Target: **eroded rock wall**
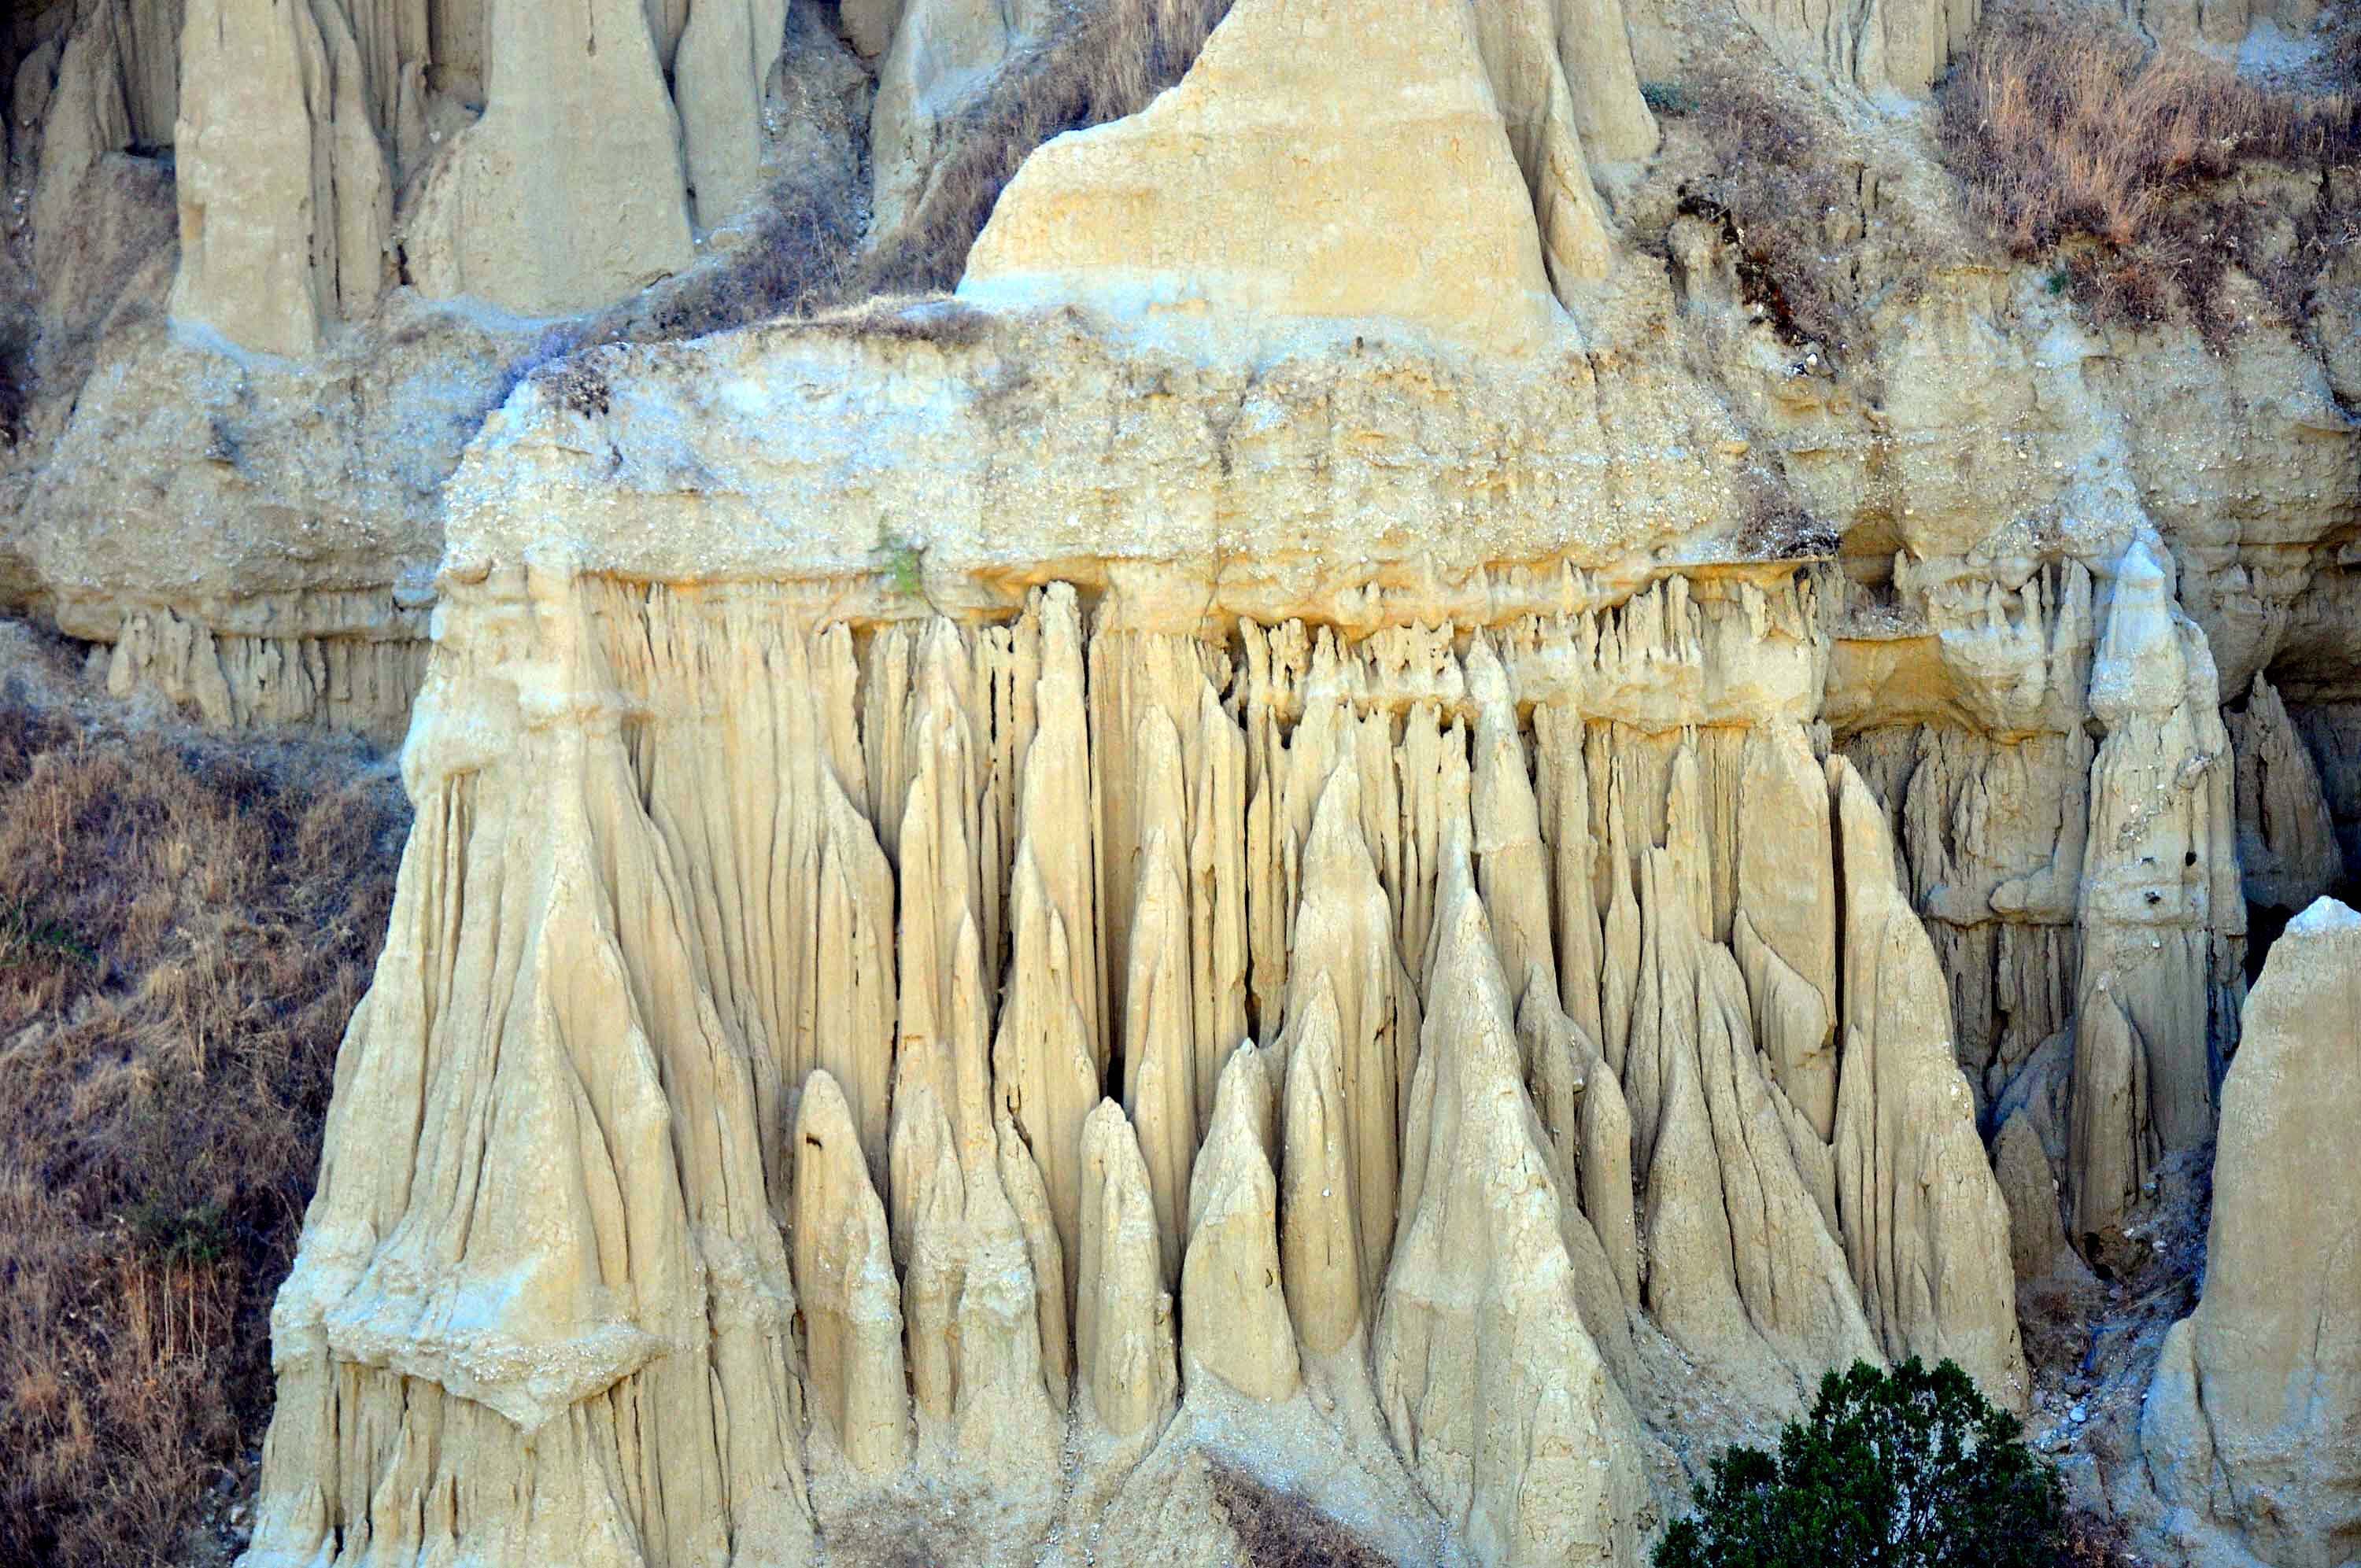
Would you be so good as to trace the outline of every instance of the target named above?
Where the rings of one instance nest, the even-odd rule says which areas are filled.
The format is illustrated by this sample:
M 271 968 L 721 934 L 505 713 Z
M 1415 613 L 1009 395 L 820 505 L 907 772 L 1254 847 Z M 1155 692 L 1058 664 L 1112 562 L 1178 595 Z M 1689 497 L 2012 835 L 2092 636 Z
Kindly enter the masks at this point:
M 2334 1568 L 2361 1554 L 2361 1226 L 2356 1172 L 2361 1172 L 2361 1135 L 2349 1110 L 2361 1091 L 2361 915 L 2323 897 L 2287 926 L 2246 1003 L 2243 1046 L 2225 1083 L 2204 1282 L 2196 1311 L 2168 1334 L 2140 1431 L 2150 1475 L 2174 1511 L 2168 1522 L 2199 1562 Z
M 1956 1356 L 2005 1405 L 2026 1402 L 2003 1193 L 1982 1157 L 1932 947 L 1908 903 L 1882 810 L 1813 724 L 1829 663 L 1823 582 L 1791 567 L 1729 567 L 1604 594 L 1569 563 L 1520 590 L 1548 608 L 1427 620 L 1401 594 L 1355 629 L 1247 612 L 1268 587 L 1215 584 L 1190 623 L 1159 594 L 1022 588 L 1013 614 L 831 613 L 825 581 L 586 570 L 587 532 L 478 485 L 465 564 L 445 571 L 439 641 L 404 762 L 420 812 L 386 959 L 345 1048 L 329 1158 L 276 1324 L 283 1384 L 255 1564 L 453 1550 L 510 1561 L 587 1518 L 588 1561 L 688 1562 L 718 1543 L 793 1563 L 944 1486 L 979 1491 L 977 1556 L 1029 1558 L 1056 1527 L 1118 1535 L 1194 1446 L 1322 1461 L 1331 1492 L 1488 1563 L 1636 1562 L 1676 1493 L 1664 1431 L 1701 1376 L 1735 1412 L 1789 1410 L 1828 1365 L 1911 1354 Z M 550 387 L 508 415 L 512 440 L 585 418 Z M 1430 604 L 1503 603 L 1478 577 Z M 528 514 L 551 545 L 506 554 Z M 1078 1468 L 1023 1464 L 1066 1443 Z

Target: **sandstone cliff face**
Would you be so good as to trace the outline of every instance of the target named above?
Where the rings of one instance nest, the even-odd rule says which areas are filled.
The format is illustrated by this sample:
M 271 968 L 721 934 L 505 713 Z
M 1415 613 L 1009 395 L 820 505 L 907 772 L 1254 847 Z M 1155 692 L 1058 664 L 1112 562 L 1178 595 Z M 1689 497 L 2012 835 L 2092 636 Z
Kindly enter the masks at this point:
M 82 0 L 17 71 L 10 167 L 31 193 L 35 398 L 1 474 L 13 507 L 0 587 L 98 646 L 117 695 L 159 694 L 225 727 L 320 720 L 399 738 L 417 814 L 392 938 L 346 1046 L 322 1181 L 275 1324 L 281 1389 L 252 1563 L 874 1561 L 898 1534 L 950 1561 L 1215 1561 L 1207 1453 L 1283 1478 L 1406 1561 L 1636 1563 L 1704 1458 L 1774 1423 L 1830 1365 L 1951 1356 L 2005 1406 L 2036 1408 L 2020 1318 L 2103 1311 L 2161 1200 L 2224 1125 L 2215 1260 L 2159 1376 L 2145 1450 L 2177 1550 L 2342 1563 L 2356 1483 L 2289 1456 L 2352 1435 L 2334 1258 L 2291 1255 L 2281 1120 L 2356 1104 L 2321 1065 L 2316 1102 L 2258 1111 L 2270 1061 L 2325 1037 L 2246 981 L 2248 949 L 2361 867 L 2356 386 L 2330 310 L 2217 355 L 2182 328 L 2098 331 L 2026 269 L 1927 259 L 1908 241 L 1955 222 L 1914 107 L 1977 20 L 1973 5 L 1631 6 L 1588 0 L 1273 0 L 1148 8 L 1178 83 L 1138 114 L 1049 141 L 1002 192 L 954 292 L 679 343 L 686 300 L 791 242 L 812 164 L 866 172 L 866 260 L 937 220 L 1021 86 L 1118 10 L 940 1 L 367 4 Z M 1751 26 L 1819 105 L 1854 178 L 1819 229 L 1861 294 L 1850 341 L 1803 341 L 1767 315 L 1745 240 L 1685 199 L 1700 148 L 1660 85 Z M 2281 992 L 2345 1007 L 2317 906 L 2269 954 Z M 2221 11 L 2144 24 L 2228 38 Z
M 1070 1420 L 1088 1463 L 1063 1484 L 1011 1475 L 987 1552 L 1027 1555 L 1057 1516 L 1123 1518 L 1125 1473 L 1231 1401 L 1304 1409 L 1275 1423 L 1354 1439 L 1364 1487 L 1423 1497 L 1478 1562 L 1639 1561 L 1653 1518 L 1642 1456 L 1672 1348 L 1756 1409 L 1786 1409 L 1823 1366 L 1855 1355 L 1953 1354 L 2006 1404 L 2025 1401 L 2001 1191 L 1982 1159 L 1926 938 L 1903 900 L 1880 814 L 1841 760 L 1824 779 L 1800 729 L 1827 656 L 1810 579 L 1670 576 L 1628 605 L 1362 637 L 1243 617 L 1214 587 L 1215 633 L 1156 630 L 1050 584 L 1005 625 L 833 617 L 794 585 L 738 576 L 641 586 L 546 556 L 475 569 L 466 545 L 447 576 L 442 644 L 404 765 L 422 808 L 388 959 L 346 1050 L 338 1127 L 419 1121 L 416 1146 L 338 1133 L 278 1324 L 285 1384 L 256 1561 L 372 1560 L 423 1517 L 427 1551 L 534 1541 L 554 1509 L 588 1509 L 637 1552 L 683 1561 L 713 1531 L 781 1560 L 989 1459 L 1007 1398 L 1047 1445 Z M 1845 850 L 1797 866 L 1821 922 L 1736 875 L 1747 816 L 1841 821 Z M 1764 1044 L 1838 1033 L 1821 1128 L 1787 1098 Z M 1827 1023 L 1790 993 L 1839 966 L 1843 1002 Z M 511 438 L 537 444 L 581 416 L 546 402 Z M 532 1149 L 493 1217 L 472 1182 Z M 1763 927 L 1797 957 L 1763 944 L 1751 981 L 1725 940 Z M 482 513 L 487 548 L 522 514 L 505 502 Z M 663 1498 L 628 1477 L 661 1461 Z M 568 1432 L 563 1477 L 541 1431 Z M 456 1523 L 431 1498 L 467 1486 Z
M 2361 1074 L 2361 915 L 2323 897 L 2288 925 L 2246 1005 L 2243 1046 L 2226 1082 L 2203 1292 L 2196 1311 L 2168 1335 L 2141 1430 L 2150 1475 L 2177 1514 L 2169 1521 L 2202 1561 L 2325 1568 L 2353 1561 L 2361 1541 L 2361 1239 L 2356 1239 L 2356 1171 L 2361 1171 L 2361 1135 L 2350 1113 Z

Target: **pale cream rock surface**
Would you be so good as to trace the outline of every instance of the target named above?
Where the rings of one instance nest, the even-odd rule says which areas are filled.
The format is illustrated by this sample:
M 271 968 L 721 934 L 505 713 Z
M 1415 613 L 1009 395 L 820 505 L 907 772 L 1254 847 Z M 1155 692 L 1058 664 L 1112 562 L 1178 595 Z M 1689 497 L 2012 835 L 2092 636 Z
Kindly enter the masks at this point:
M 644 14 L 635 0 L 592 0 L 580 9 L 548 0 L 516 0 L 489 7 L 485 27 L 486 104 L 482 117 L 451 140 L 429 173 L 401 237 L 416 286 L 432 297 L 473 296 L 523 316 L 556 315 L 597 306 L 689 265 L 693 256 L 679 123 Z
M 1079 298 L 1187 319 L 1206 313 L 1254 332 L 1263 317 L 1314 317 L 1341 324 L 1378 317 L 1421 329 L 1442 340 L 1511 354 L 1537 349 L 1557 331 L 1532 210 L 1461 0 L 1323 0 L 1311 5 L 1238 0 L 1182 82 L 1135 117 L 1056 138 L 1030 158 L 1003 196 L 969 258 L 961 297 L 981 303 Z
M 181 258 L 170 304 L 175 319 L 209 327 L 240 346 L 286 356 L 310 355 L 329 325 L 369 312 L 387 279 L 393 183 L 371 118 L 361 56 L 340 0 L 258 5 L 241 0 L 192 0 L 183 31 L 182 85 L 176 134 Z
M 675 61 L 672 91 L 678 113 L 687 182 L 695 192 L 695 215 L 699 227 L 712 230 L 741 213 L 758 193 L 762 175 L 763 111 L 766 88 L 785 38 L 788 0 L 708 0 L 691 8 Z
M 2202 1294 L 2194 1313 L 2169 1333 L 2140 1429 L 2149 1474 L 2175 1512 L 2168 1520 L 2200 1563 L 2339 1568 L 2361 1553 L 2361 915 L 2323 897 L 2289 924 L 2246 1003 L 2243 1043 L 2225 1082 Z

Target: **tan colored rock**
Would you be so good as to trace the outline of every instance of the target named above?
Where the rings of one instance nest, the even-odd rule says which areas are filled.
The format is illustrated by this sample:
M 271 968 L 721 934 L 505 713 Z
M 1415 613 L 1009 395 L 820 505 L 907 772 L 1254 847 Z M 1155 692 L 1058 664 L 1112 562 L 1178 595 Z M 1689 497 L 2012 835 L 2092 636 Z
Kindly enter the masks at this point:
M 619 736 L 555 722 L 599 687 L 574 587 L 561 578 L 519 598 L 560 663 L 539 676 L 513 667 L 429 697 L 452 722 L 409 758 L 421 814 L 385 954 L 392 980 L 357 1014 L 339 1068 L 335 1143 L 308 1216 L 305 1249 L 276 1314 L 280 1360 L 289 1372 L 251 1562 L 309 1562 L 324 1551 L 463 1553 L 623 1565 L 650 1540 L 685 1555 L 741 1549 L 800 1562 L 813 1544 L 802 1479 L 801 1362 L 790 1329 L 798 1306 L 778 1227 L 764 1201 L 763 1129 L 749 1063 L 692 979 L 697 961 L 682 938 L 680 885 L 643 814 Z M 505 765 L 482 772 L 469 738 L 495 712 Z M 535 722 L 519 722 L 518 678 L 551 699 Z M 694 1135 L 675 1140 L 668 1104 L 699 1104 Z M 857 1175 L 862 1165 L 840 1112 L 827 1124 Z M 417 1126 L 416 1141 L 384 1139 L 387 1125 Z M 347 1440 L 358 1445 L 351 1466 L 329 1461 Z M 641 895 L 615 902 L 609 872 Z
M 557 8 L 547 0 L 522 0 L 488 8 L 484 41 L 486 107 L 482 117 L 459 134 L 428 174 L 401 237 L 412 279 L 430 297 L 476 297 L 521 315 L 555 315 L 602 305 L 688 266 L 693 258 L 678 122 L 645 15 L 636 0 L 595 0 L 580 9 Z
M 986 1168 L 966 1185 L 965 1247 L 957 1332 L 958 1446 L 966 1469 L 1029 1485 L 1055 1463 L 1064 1431 L 1067 1368 L 1062 1278 L 1039 1279 L 1033 1264 L 1034 1245 L 997 1169 Z M 1044 1343 L 1053 1334 L 1057 1349 L 1054 1362 L 1044 1356 Z
M 1355 1208 L 1365 1299 L 1373 1299 L 1392 1246 L 1404 1098 L 1417 1047 L 1419 1016 L 1414 990 L 1396 954 L 1390 909 L 1362 833 L 1359 773 L 1347 764 L 1331 773 L 1302 854 L 1288 994 L 1288 1025 L 1274 1048 L 1280 1072 L 1289 1073 L 1298 1022 L 1324 1002 L 1334 1014 L 1334 1047 L 1345 1141 L 1345 1192 Z
M 895 38 L 906 0 L 851 0 L 841 7 L 842 23 L 856 49 L 864 60 L 873 60 L 884 53 Z
M 1323 981 L 1310 989 L 1310 1000 L 1294 1017 L 1285 1068 L 1283 1183 L 1279 1234 L 1286 1299 L 1297 1339 L 1317 1356 L 1340 1351 L 1368 1318 L 1371 1302 L 1365 1297 L 1366 1252 L 1352 1179 L 1351 1127 L 1340 1066 L 1341 1031 L 1333 987 Z
M 891 18 L 877 0 L 846 8 L 846 28 L 864 57 L 883 54 L 870 126 L 873 174 L 871 235 L 876 240 L 896 236 L 929 189 L 941 163 L 961 147 L 961 115 L 985 96 L 1009 61 L 1069 19 L 1046 0 L 894 0 Z M 890 47 L 868 47 L 890 36 Z
M 1873 0 L 1867 5 L 1848 10 L 1820 0 L 1752 0 L 1741 11 L 1794 65 L 1819 71 L 1864 93 L 1923 96 L 1947 66 L 1953 52 L 1964 47 L 1980 16 L 1980 0 Z
M 98 6 L 66 36 L 54 59 L 54 81 L 38 83 L 47 90 L 38 116 L 41 155 L 31 210 L 36 273 L 54 273 L 64 248 L 62 233 L 73 215 L 82 181 L 103 154 L 130 145 L 134 133 L 123 89 L 121 42 L 111 6 Z M 42 95 L 20 76 L 16 93 L 28 109 Z
M 1836 1095 L 1835 1048 L 1837 946 L 1834 858 L 1826 781 L 1798 728 L 1779 727 L 1747 740 L 1736 846 L 1738 920 L 1733 942 L 1776 1081 L 1825 1141 L 1832 1135 Z
M 1028 844 L 1020 848 L 1010 903 L 1014 927 L 1010 985 L 1005 996 L 993 1054 L 994 1093 L 1015 1135 L 1021 1138 L 1038 1168 L 1065 1269 L 1070 1304 L 1080 1283 L 1085 1185 L 1082 1144 L 1085 1123 L 1100 1098 L 1099 1079 L 1077 993 L 1091 979 L 1078 968 L 1066 926 Z M 1037 1276 L 1049 1273 L 1037 1255 Z M 1021 1215 L 1025 1201 L 1012 1190 Z
M 1551 335 L 1553 310 L 1530 203 L 1487 82 L 1466 7 L 1455 0 L 1323 0 L 1307 11 L 1271 0 L 1240 0 L 1180 82 L 1136 116 L 1053 140 L 1030 157 L 1003 195 L 969 258 L 961 297 L 1012 305 L 1079 298 L 1129 313 L 1142 309 L 1213 310 L 1217 323 L 1251 334 L 1261 317 L 1310 317 L 1341 323 L 1387 319 L 1473 349 L 1529 353 Z
M 1178 1384 L 1171 1296 L 1162 1287 L 1156 1223 L 1145 1166 L 1129 1124 L 1114 1101 L 1103 1101 L 1088 1116 L 1082 1141 L 1083 1210 L 1075 1323 L 1077 1399 L 1086 1418 L 1109 1437 L 1145 1443 L 1170 1415 L 1177 1400 Z
M 1870 1323 L 1889 1356 L 1955 1360 L 2001 1407 L 2022 1410 L 2030 1394 L 2011 1288 L 2007 1210 L 1974 1128 L 1974 1102 L 1953 1057 L 1946 989 L 1927 933 L 1903 896 L 1885 820 L 1857 773 L 1839 757 L 1828 764 L 1844 880 L 1841 984 L 1845 1005 L 1837 1113 L 1836 1184 L 1845 1249 Z
M 1581 1321 L 1540 1127 L 1523 1094 L 1509 999 L 1464 851 L 1444 866 L 1437 942 L 1415 1087 L 1405 1206 L 1372 1347 L 1377 1384 L 1396 1442 L 1423 1486 L 1482 1562 L 1503 1565 L 1587 1561 L 1636 1565 L 1642 1551 L 1637 1425 Z
M 1159 832 L 1150 841 L 1131 931 L 1133 969 L 1126 1015 L 1126 1104 L 1148 1160 L 1167 1288 L 1178 1284 L 1183 1239 L 1191 1225 L 1185 1223 L 1192 1163 L 1198 1153 L 1191 1032 L 1193 1020 L 1186 987 L 1189 967 L 1186 892 L 1172 843 Z
M 2089 833 L 2077 916 L 2081 933 L 2081 970 L 2086 996 L 2103 992 L 2124 1011 L 2146 1048 L 2150 1124 L 2164 1153 L 2196 1146 L 2213 1130 L 2213 1067 L 2240 990 L 2245 914 L 2236 863 L 2230 739 L 2220 718 L 2215 674 L 2203 632 L 2177 608 L 2167 566 L 2154 539 L 2141 536 L 2124 550 L 2090 682 L 2090 711 L 2108 730 L 2091 770 Z
M 2029 1113 L 2021 1110 L 2009 1116 L 1993 1140 L 1993 1159 L 1995 1174 L 2010 1210 L 2013 1266 L 2020 1286 L 2072 1290 L 2095 1288 L 2096 1281 L 2068 1242 L 2060 1212 L 2060 1187 Z
M 2082 1007 L 2074 1047 L 2069 1165 L 2072 1174 L 2066 1209 L 2070 1233 L 2088 1253 L 2099 1248 L 2102 1238 L 2119 1230 L 2143 1195 L 2158 1157 L 2157 1140 L 2148 1118 L 2147 1049 L 2136 1026 L 2112 997 L 2094 992 Z
M 2179 1510 L 2167 1523 L 2186 1541 L 2217 1549 L 2225 1539 L 2256 1559 L 2293 1568 L 2337 1568 L 2361 1549 L 2361 1193 L 2355 1191 L 2361 1156 L 2361 916 L 2325 897 L 2293 920 L 2273 948 L 2245 1010 L 2243 1045 L 2225 1081 L 2202 1292 L 2194 1313 L 2169 1331 L 2144 1411 L 2140 1441 L 2160 1494 Z
M 310 355 L 331 323 L 368 313 L 386 280 L 392 184 L 372 122 L 359 50 L 338 0 L 314 0 L 307 5 L 257 5 L 234 0 L 194 0 L 188 13 L 176 146 L 181 255 L 170 305 L 175 318 L 212 328 L 242 346 L 277 355 Z
M 964 1283 L 966 1190 L 950 1125 L 929 1087 L 921 1084 L 895 1101 L 889 1190 L 893 1201 L 889 1234 L 902 1281 L 902 1317 L 906 1332 L 906 1368 L 920 1428 L 950 1421 L 956 1407 L 960 1302 Z
M 702 229 L 717 228 L 744 209 L 760 189 L 763 140 L 763 105 L 767 82 L 785 40 L 787 0 L 705 0 L 690 8 L 674 64 L 673 93 L 679 117 L 687 182 L 694 194 L 696 221 Z
M 1301 1384 L 1295 1336 L 1280 1279 L 1279 1187 L 1270 1164 L 1273 1149 L 1273 1089 L 1259 1051 L 1249 1044 L 1239 1047 L 1223 1070 L 1213 1119 L 1191 1181 L 1187 1260 L 1181 1288 L 1182 1362 L 1186 1381 L 1213 1375 L 1248 1398 L 1269 1403 L 1290 1398 Z
M 890 1251 L 884 1210 L 869 1180 L 864 1155 L 847 1104 L 824 1069 L 806 1080 L 796 1123 L 794 1239 L 796 1277 L 807 1332 L 808 1381 L 816 1415 L 825 1420 L 849 1464 L 863 1475 L 889 1475 L 908 1463 L 911 1453 L 910 1409 L 902 1344 L 904 1322 Z

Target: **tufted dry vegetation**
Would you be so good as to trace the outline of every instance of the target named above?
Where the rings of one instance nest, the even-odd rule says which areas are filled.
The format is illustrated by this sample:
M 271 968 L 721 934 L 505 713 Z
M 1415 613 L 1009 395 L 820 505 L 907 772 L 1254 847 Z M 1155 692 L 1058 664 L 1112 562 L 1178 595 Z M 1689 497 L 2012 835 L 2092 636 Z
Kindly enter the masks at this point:
M 1681 182 L 1678 212 L 1719 225 L 1737 260 L 1739 283 L 1749 304 L 1760 306 L 1773 330 L 1790 345 L 1839 349 L 1848 341 L 1854 303 L 1849 292 L 1850 271 L 1839 253 L 1857 236 L 1862 166 L 1832 148 L 1842 144 L 1798 104 L 1779 93 L 1765 75 L 1714 60 L 1681 84 L 1651 83 L 1646 94 L 1662 119 L 1685 126 L 1702 138 L 1707 153 L 1704 170 Z
M 268 1316 L 313 1181 L 335 1053 L 382 938 L 407 808 L 390 774 L 356 748 L 248 742 L 236 750 L 162 722 L 150 727 L 90 709 L 28 673 L 19 632 L 0 683 L 0 1563 L 120 1568 L 175 1561 L 210 1492 L 243 1458 L 270 1404 Z
M 2208 340 L 2219 347 L 2244 319 L 2225 283 L 2233 269 L 2251 277 L 2272 309 L 2290 324 L 2302 321 L 2311 289 L 2350 228 L 2333 173 L 2361 159 L 2361 114 L 2352 94 L 2318 96 L 2267 90 L 2243 81 L 2234 69 L 2184 48 L 2151 46 L 2123 27 L 2091 18 L 2038 18 L 2023 12 L 1996 15 L 1941 90 L 1939 126 L 1945 159 L 1963 183 L 1971 214 L 2016 258 L 2054 260 L 2053 282 L 2102 324 L 2147 325 L 2185 310 Z
M 1323 1513 L 1301 1496 L 1270 1488 L 1246 1469 L 1223 1460 L 1212 1460 L 1208 1468 L 1213 1497 L 1240 1548 L 1241 1568 L 1385 1568 L 1390 1560 L 1338 1520 Z

